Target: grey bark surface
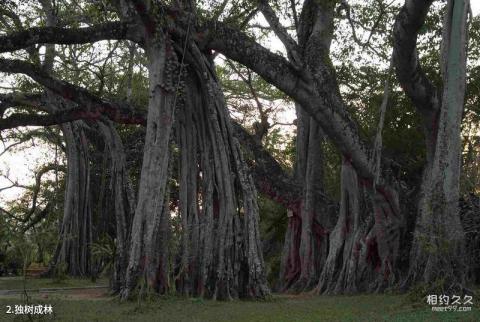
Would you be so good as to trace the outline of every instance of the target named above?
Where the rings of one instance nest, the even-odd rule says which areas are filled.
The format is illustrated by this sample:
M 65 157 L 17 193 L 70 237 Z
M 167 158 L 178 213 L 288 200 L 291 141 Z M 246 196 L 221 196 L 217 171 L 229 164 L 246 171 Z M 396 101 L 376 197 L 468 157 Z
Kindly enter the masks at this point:
M 65 263 L 67 267 L 67 273 L 74 276 L 84 276 L 91 273 L 91 256 L 90 245 L 92 241 L 91 211 L 89 177 L 90 179 L 90 170 L 87 141 L 85 134 L 81 129 L 81 125 L 77 123 L 62 124 L 62 131 L 65 137 L 67 152 L 67 169 L 64 211 L 60 232 L 60 242 L 53 261 L 53 265 L 58 268 L 61 263 Z
M 115 223 L 115 242 L 116 250 L 111 287 L 114 292 L 120 292 L 126 278 L 126 274 L 128 255 L 128 244 L 130 236 L 131 224 L 133 218 L 135 207 L 133 191 L 127 168 L 125 150 L 121 138 L 111 122 L 107 121 L 98 123 L 98 127 L 104 141 L 107 152 L 109 156 L 108 161 L 110 175 L 109 180 L 108 189 L 106 189 L 110 195 L 110 199 L 113 203 L 113 207 Z
M 398 260 L 400 240 L 404 226 L 399 204 L 399 197 L 395 189 L 391 188 L 379 191 L 374 190 L 358 177 L 348 160 L 344 160 L 342 166 L 340 213 L 337 223 L 330 235 L 328 256 L 316 289 L 316 293 L 335 294 L 351 294 L 361 292 L 383 291 L 387 288 L 392 286 L 400 279 L 396 264 Z
M 297 122 L 295 178 L 303 185 L 302 199 L 292 212 L 287 228 L 280 274 L 282 288 L 298 292 L 312 289 L 317 283 L 328 252 L 328 231 L 331 227 L 331 214 L 319 192 L 323 192 L 324 171 L 323 148 L 325 137 L 320 125 L 300 104 L 296 104 Z M 324 67 L 325 62 L 329 60 L 328 56 L 333 28 L 333 5 L 312 1 L 306 1 L 303 6 L 297 29 L 298 41 L 297 47 L 291 44 L 292 40 L 283 36 L 283 41 L 288 51 L 290 60 L 297 65 L 302 61 L 310 72 L 316 77 L 325 72 Z M 284 31 L 276 25 L 270 8 L 264 3 L 264 13 L 277 34 L 283 35 Z M 315 85 L 322 87 L 321 82 Z
M 137 204 L 133 220 L 125 285 L 122 294 L 122 298 L 129 298 L 141 278 L 145 279 L 146 284 L 152 289 L 163 291 L 167 288 L 167 277 L 165 257 L 170 209 L 164 205 L 168 204 L 167 188 L 170 153 L 170 143 L 174 114 L 174 89 L 170 87 L 176 60 L 173 50 L 167 49 L 168 43 L 164 34 L 158 34 L 147 46 L 148 67 L 149 75 L 149 98 L 147 122 L 147 126 Z
M 464 102 L 466 74 L 467 22 L 469 7 L 469 1 L 448 1 L 445 17 L 443 39 L 443 97 L 436 130 L 435 148 L 431 164 L 426 171 L 422 188 L 423 194 L 419 208 L 419 215 L 416 225 L 410 260 L 410 271 L 405 283 L 407 285 L 420 282 L 425 283 L 430 287 L 436 287 L 448 292 L 462 291 L 466 286 L 465 247 L 465 235 L 460 219 L 459 204 L 460 190 L 459 192 L 461 147 L 461 126 Z
M 186 60 L 192 68 L 188 68 L 185 95 L 178 109 L 177 128 L 177 143 L 180 149 L 180 175 L 179 208 L 182 221 L 182 242 L 180 263 L 176 273 L 177 288 L 184 294 L 209 297 L 216 299 L 229 299 L 243 297 L 264 298 L 270 294 L 266 281 L 258 224 L 259 217 L 256 190 L 240 148 L 240 144 L 233 134 L 233 129 L 224 98 L 214 71 L 213 62 L 193 45 L 186 56 Z

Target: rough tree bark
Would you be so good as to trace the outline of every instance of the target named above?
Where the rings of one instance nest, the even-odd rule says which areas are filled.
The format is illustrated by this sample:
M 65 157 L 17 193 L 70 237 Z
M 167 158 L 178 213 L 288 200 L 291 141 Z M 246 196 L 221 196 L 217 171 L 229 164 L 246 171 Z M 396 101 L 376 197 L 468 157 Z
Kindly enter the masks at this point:
M 378 187 L 374 187 L 373 167 L 369 160 L 366 173 L 353 157 L 352 150 L 346 153 L 340 148 L 344 155 L 344 162 L 341 181 L 343 195 L 337 224 L 330 234 L 330 245 L 327 251 L 328 240 L 325 227 L 329 225 L 328 212 L 320 210 L 320 206 L 316 204 L 310 189 L 309 176 L 305 182 L 305 192 L 302 208 L 302 237 L 300 241 L 300 254 L 286 250 L 284 254 L 291 254 L 291 258 L 284 261 L 284 265 L 288 264 L 292 267 L 290 276 L 297 274 L 299 278 L 292 288 L 299 290 L 311 287 L 318 281 L 316 291 L 341 293 L 384 288 L 386 284 L 391 285 L 397 277 L 395 265 L 397 259 L 402 220 L 398 205 L 398 197 L 390 182 L 388 187 L 385 181 Z M 302 68 L 313 87 L 313 91 L 335 109 L 348 125 L 341 130 L 342 136 L 352 138 L 350 131 L 355 131 L 355 126 L 346 113 L 336 80 L 335 72 L 329 57 L 329 52 L 333 31 L 333 19 L 336 2 L 326 1 L 305 1 L 299 21 L 298 32 L 298 45 L 291 39 L 275 17 L 267 2 L 262 0 L 262 11 L 277 35 L 286 46 L 292 64 Z M 310 176 L 314 175 L 312 164 L 318 165 L 318 159 L 309 164 L 309 157 L 319 155 L 312 147 L 318 146 L 312 139 L 313 132 L 309 132 L 304 138 L 308 148 L 305 153 L 299 146 L 299 153 L 309 155 L 305 158 L 304 171 Z M 326 124 L 308 109 L 308 104 L 299 99 L 301 106 L 313 117 L 309 122 L 309 131 L 315 131 L 319 123 L 335 142 L 336 135 L 331 135 L 330 124 Z M 299 224 L 291 220 L 292 228 L 287 231 L 287 245 L 295 245 L 299 243 L 298 238 L 294 238 L 293 228 L 298 229 Z M 369 279 L 353 275 L 357 266 L 362 266 L 369 274 Z M 368 251 L 360 251 L 367 239 L 372 241 Z M 309 208 L 323 213 L 314 220 Z M 367 208 L 359 205 L 368 204 L 369 197 L 371 211 L 367 213 Z M 321 237 L 312 238 L 312 234 L 316 229 Z M 371 222 L 367 228 L 363 227 L 365 221 Z M 318 279 L 323 263 L 325 263 L 320 279 Z M 360 172 L 363 178 L 357 178 L 356 172 Z M 361 143 L 356 143 L 356 148 L 361 148 Z M 317 174 L 316 183 L 320 179 Z M 369 259 L 375 256 L 375 261 Z M 317 229 L 312 228 L 317 224 Z
M 170 143 L 174 114 L 175 89 L 174 84 L 174 71 L 179 65 L 174 51 L 165 34 L 159 30 L 146 43 L 146 52 L 148 60 L 149 82 L 149 95 L 147 126 L 137 204 L 133 221 L 129 252 L 128 266 L 125 274 L 126 278 L 122 294 L 122 298 L 129 298 L 137 285 L 140 278 L 144 278 L 149 287 L 163 293 L 168 287 L 167 276 L 167 252 L 170 212 L 169 208 L 168 183 L 170 151 Z
M 64 201 L 64 213 L 59 233 L 59 242 L 52 261 L 50 269 L 58 268 L 60 264 L 66 264 L 66 274 L 77 276 L 91 275 L 92 271 L 92 262 L 90 246 L 92 241 L 92 215 L 90 189 L 90 166 L 88 140 L 82 128 L 82 121 L 62 124 L 60 127 L 63 134 L 66 146 L 67 167 L 65 196 Z M 50 74 L 53 70 L 56 52 L 54 45 L 47 45 L 42 68 L 45 74 Z M 56 27 L 58 19 L 50 1 L 40 0 L 46 18 L 46 27 Z M 61 99 L 57 98 L 54 93 L 47 91 L 45 98 L 49 109 L 55 111 L 63 110 L 65 106 Z
M 114 292 L 120 292 L 126 278 L 125 273 L 127 270 L 128 250 L 128 246 L 131 230 L 131 223 L 135 209 L 135 205 L 133 191 L 127 169 L 125 152 L 122 141 L 116 129 L 110 121 L 98 122 L 98 129 L 102 136 L 109 158 L 106 164 L 110 164 L 109 179 L 110 181 L 107 189 L 108 193 L 107 199 L 113 203 L 109 206 L 113 208 L 115 223 L 115 241 L 116 251 L 114 261 L 113 275 L 111 279 L 111 287 Z
M 145 31 L 145 45 L 147 53 L 151 96 L 149 102 L 146 137 L 138 201 L 133 224 L 126 283 L 123 293 L 123 298 L 128 298 L 136 285 L 139 275 L 143 273 L 149 286 L 162 293 L 168 289 L 166 258 L 168 250 L 169 215 L 167 182 L 169 175 L 169 143 L 172 132 L 174 110 L 177 109 L 177 144 L 180 148 L 180 175 L 179 208 L 182 221 L 182 236 L 180 259 L 174 273 L 176 287 L 184 293 L 223 299 L 238 297 L 264 297 L 270 294 L 266 282 L 258 232 L 258 211 L 255 188 L 248 174 L 237 141 L 233 139 L 232 129 L 222 93 L 217 83 L 213 65 L 189 38 L 190 21 L 182 38 L 183 46 L 174 48 L 169 36 L 161 29 L 164 12 L 146 2 L 132 1 L 137 17 L 143 24 Z M 185 86 L 182 73 L 184 58 L 191 64 L 196 85 Z M 175 48 L 182 57 L 180 65 L 175 52 Z M 193 183 L 200 179 L 200 183 Z
M 179 167 L 180 173 L 179 209 L 182 222 L 182 240 L 180 258 L 175 274 L 178 290 L 185 294 L 223 299 L 243 297 L 263 298 L 270 293 L 266 281 L 258 224 L 259 218 L 255 187 L 243 158 L 239 143 L 233 136 L 233 130 L 222 92 L 215 74 L 213 62 L 192 43 L 186 55 L 186 60 L 189 64 L 185 93 L 178 111 L 176 139 L 180 149 Z
M 323 270 L 320 277 L 319 268 L 309 275 L 317 282 L 316 292 L 325 292 L 346 293 L 379 289 L 393 284 L 397 277 L 395 265 L 397 260 L 402 224 L 394 182 L 383 181 L 382 186 L 374 187 L 372 179 L 358 178 L 357 173 L 361 168 L 352 164 L 351 154 L 345 153 L 342 169 L 340 212 L 335 228 L 327 235 L 331 227 L 328 212 L 324 210 L 317 223 L 323 239 L 323 248 L 316 254 L 319 267 Z M 339 107 L 344 105 L 336 80 L 335 71 L 329 58 L 330 44 L 332 39 L 335 2 L 325 1 L 305 1 L 299 21 L 299 45 L 307 69 L 312 76 L 316 92 Z M 365 242 L 370 242 L 369 251 L 361 249 Z M 370 260 L 373 254 L 378 257 L 378 263 Z M 363 273 L 355 274 L 356 269 L 369 273 Z M 308 252 L 301 256 L 308 259 Z M 344 135 L 349 136 L 345 130 Z M 312 117 L 311 122 L 315 123 Z
M 353 293 L 365 291 L 381 291 L 397 282 L 399 278 L 397 268 L 399 245 L 403 230 L 403 218 L 400 212 L 399 197 L 395 188 L 385 188 L 375 189 L 359 177 L 349 161 L 344 159 L 342 163 L 340 212 L 337 224 L 330 235 L 330 245 L 328 255 L 316 292 L 330 294 Z M 396 187 L 392 181 L 388 187 Z
M 297 109 L 297 131 L 295 177 L 303 187 L 303 197 L 295 207 L 289 209 L 289 216 L 282 257 L 280 274 L 281 288 L 285 290 L 298 291 L 308 290 L 314 287 L 318 281 L 328 250 L 328 230 L 330 226 L 330 218 L 331 212 L 328 208 L 323 195 L 323 146 L 324 136 L 318 124 L 298 106 Z
M 461 225 L 459 207 L 459 190 L 461 147 L 461 126 L 464 102 L 466 74 L 467 21 L 469 9 L 469 1 L 462 0 L 448 1 L 444 24 L 443 43 L 443 96 L 440 110 L 434 125 L 435 139 L 429 147 L 433 152 L 431 163 L 427 165 L 422 186 L 423 193 L 419 208 L 419 216 L 417 220 L 411 253 L 409 273 L 405 281 L 406 285 L 419 282 L 425 283 L 431 288 L 437 288 L 450 293 L 464 289 L 467 270 L 465 266 L 464 249 L 464 231 Z
M 82 276 L 91 274 L 91 258 L 90 245 L 92 241 L 92 230 L 91 211 L 89 179 L 90 173 L 88 146 L 86 135 L 81 128 L 80 121 L 63 124 L 61 127 L 66 144 L 67 164 L 66 184 L 64 208 L 64 213 L 60 230 L 60 240 L 52 263 L 54 267 L 58 267 L 62 263 L 67 264 L 67 274 L 75 276 Z
M 320 125 L 297 103 L 297 131 L 295 177 L 303 187 L 303 197 L 296 209 L 291 209 L 285 240 L 280 277 L 283 289 L 289 289 L 293 291 L 300 291 L 312 289 L 317 283 L 328 252 L 328 235 L 331 228 L 331 213 L 320 194 L 323 192 L 323 169 L 324 165 L 323 154 L 324 135 Z M 289 49 L 289 60 L 298 65 L 301 59 L 308 69 L 314 74 L 321 73 L 323 64 L 327 61 L 333 29 L 333 11 L 334 5 L 315 1 L 305 1 L 297 24 L 298 48 L 294 49 L 292 45 L 285 45 Z M 271 26 L 276 26 L 274 15 L 265 0 L 262 7 L 265 15 Z M 277 27 L 277 35 L 283 38 L 281 30 Z M 289 44 L 288 40 L 284 40 L 284 44 Z

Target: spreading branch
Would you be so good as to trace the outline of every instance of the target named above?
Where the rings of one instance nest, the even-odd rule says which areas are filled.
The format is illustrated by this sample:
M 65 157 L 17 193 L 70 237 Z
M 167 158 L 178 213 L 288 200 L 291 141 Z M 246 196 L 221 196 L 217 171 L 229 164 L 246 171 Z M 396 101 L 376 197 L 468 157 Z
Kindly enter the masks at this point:
M 42 126 L 55 125 L 82 119 L 96 120 L 101 117 L 121 114 L 118 103 L 103 100 L 85 89 L 53 78 L 53 77 L 46 75 L 42 77 L 48 77 L 48 82 L 42 82 L 41 85 L 49 85 L 51 90 L 55 92 L 60 88 L 66 87 L 75 89 L 77 95 L 69 96 L 70 100 L 78 104 L 78 107 L 74 108 L 52 111 L 47 115 L 29 114 L 14 114 L 7 118 L 0 121 L 0 129 L 11 128 L 18 126 Z M 281 167 L 275 159 L 268 154 L 261 146 L 257 144 L 253 136 L 248 133 L 239 125 L 234 122 L 235 134 L 243 146 L 253 153 L 255 159 L 254 174 L 261 185 L 259 189 L 265 193 L 271 195 L 272 191 L 276 191 L 274 198 L 287 207 L 300 199 L 301 193 L 301 189 L 285 171 Z M 137 124 L 145 126 L 146 122 L 146 113 L 138 111 L 132 119 L 125 116 L 120 118 L 112 118 L 117 122 L 127 119 L 129 124 Z M 29 94 L 17 94 L 7 96 L 13 100 L 15 96 L 21 103 L 26 104 L 31 103 L 24 98 L 29 97 L 34 97 L 38 99 L 37 95 Z M 129 105 L 123 109 L 130 112 L 137 109 Z M 36 69 L 30 64 L 26 63 L 28 67 L 35 70 L 39 73 L 44 73 L 40 70 Z M 102 105 L 108 106 L 109 110 L 104 110 Z M 52 84 L 60 84 L 57 86 L 52 86 Z M 2 69 L 0 59 L 0 71 Z M 46 109 L 39 106 L 40 109 L 46 110 Z M 109 111 L 113 108 L 113 112 Z
M 33 64 L 19 60 L 0 59 L 0 71 L 14 73 L 21 73 L 30 77 L 40 84 L 67 100 L 73 101 L 82 107 L 82 108 L 59 111 L 50 115 L 41 117 L 22 114 L 15 114 L 1 121 L 3 128 L 10 128 L 25 125 L 52 125 L 72 121 L 78 119 L 97 119 L 101 116 L 104 116 L 115 122 L 125 124 L 138 124 L 144 122 L 144 113 L 133 110 L 129 107 L 123 105 L 105 101 L 82 88 L 61 80 L 56 79 L 44 71 Z M 37 124 L 32 124 L 28 122 L 37 122 Z
M 360 137 L 357 127 L 346 113 L 344 104 L 333 94 L 337 91 L 325 85 L 321 94 L 312 80 L 308 79 L 304 73 L 298 73 L 295 67 L 283 57 L 271 52 L 238 30 L 217 22 L 216 27 L 204 26 L 205 33 L 209 33 L 204 45 L 208 48 L 219 51 L 227 57 L 244 65 L 263 77 L 266 81 L 275 86 L 299 103 L 320 125 L 324 131 L 339 150 L 353 165 L 361 177 L 373 181 L 374 175 L 369 162 L 369 149 L 365 143 Z
M 416 44 L 419 32 L 425 22 L 426 16 L 433 1 L 413 0 L 407 0 L 397 16 L 395 22 L 393 32 L 393 61 L 398 79 L 407 96 L 411 99 L 417 110 L 425 116 L 430 116 L 440 109 L 440 96 L 438 91 L 427 77 L 420 64 L 419 57 Z
M 48 27 L 35 27 L 16 32 L 0 37 L 0 53 L 10 52 L 26 48 L 38 44 L 77 44 L 92 43 L 103 40 L 121 40 L 128 39 L 140 43 L 141 41 L 135 28 L 124 22 L 110 22 L 96 25 L 90 27 L 76 28 Z

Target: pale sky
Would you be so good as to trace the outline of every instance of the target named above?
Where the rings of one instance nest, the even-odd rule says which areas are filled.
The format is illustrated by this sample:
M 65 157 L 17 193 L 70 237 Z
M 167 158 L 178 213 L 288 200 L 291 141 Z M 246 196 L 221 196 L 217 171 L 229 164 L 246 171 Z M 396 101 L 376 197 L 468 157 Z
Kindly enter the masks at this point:
M 480 12 L 480 0 L 471 0 L 471 5 L 472 11 L 475 16 L 479 14 Z

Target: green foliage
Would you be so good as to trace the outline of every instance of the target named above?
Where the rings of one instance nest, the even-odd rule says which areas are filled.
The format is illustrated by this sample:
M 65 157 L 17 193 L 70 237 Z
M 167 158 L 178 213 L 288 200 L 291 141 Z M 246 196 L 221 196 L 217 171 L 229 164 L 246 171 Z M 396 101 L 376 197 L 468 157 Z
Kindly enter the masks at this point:
M 282 133 L 281 129 L 277 128 L 273 128 L 267 135 L 264 140 L 264 147 L 287 171 L 292 168 L 295 161 L 295 139 L 293 135 L 288 133 Z
M 35 252 L 35 247 L 24 235 L 20 234 L 11 235 L 10 243 L 11 247 L 7 250 L 5 263 L 16 263 L 21 271 L 20 271 L 24 276 L 25 271 L 34 259 Z
M 104 271 L 110 274 L 113 272 L 113 268 L 116 252 L 116 247 L 115 242 L 110 235 L 106 234 L 100 237 L 97 241 L 92 243 L 90 247 L 91 247 L 91 252 L 94 260 L 102 262 Z

